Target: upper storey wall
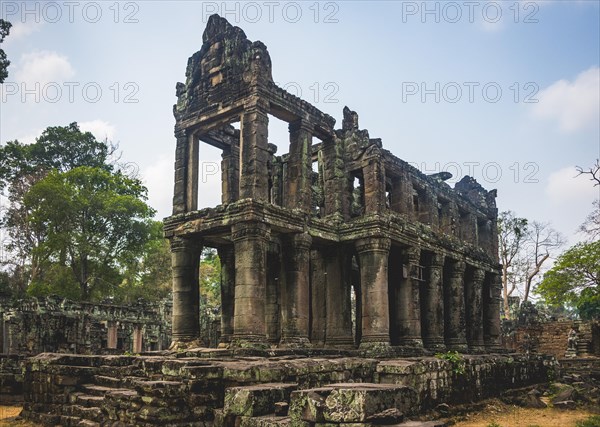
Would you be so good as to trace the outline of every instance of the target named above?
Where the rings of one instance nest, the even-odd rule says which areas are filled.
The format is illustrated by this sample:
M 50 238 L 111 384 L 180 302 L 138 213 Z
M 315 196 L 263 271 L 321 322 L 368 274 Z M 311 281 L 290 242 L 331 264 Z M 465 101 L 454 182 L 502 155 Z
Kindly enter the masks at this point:
M 425 175 L 384 149 L 381 140 L 369 138 L 369 131 L 359 129 L 357 113 L 344 107 L 342 129 L 334 129 L 335 120 L 307 102 L 278 87 L 273 81 L 270 54 L 262 42 L 248 40 L 244 32 L 216 14 L 208 20 L 201 49 L 189 58 L 186 71 L 186 82 L 177 84 L 177 102 L 174 109 L 177 142 L 173 207 L 173 215 L 198 211 L 199 145 L 201 141 L 223 150 L 221 169 L 222 175 L 222 204 L 230 204 L 242 199 L 250 199 L 300 211 L 308 218 L 317 217 L 334 219 L 331 224 L 341 224 L 358 217 L 402 214 L 409 222 L 427 224 L 433 231 L 443 233 L 484 249 L 489 254 L 495 254 L 497 245 L 495 191 L 486 191 L 473 178 L 465 177 L 453 188 L 444 182 L 448 177 L 443 174 Z M 276 155 L 277 147 L 269 142 L 269 121 L 274 117 L 289 123 L 289 154 Z M 233 128 L 232 123 L 239 123 L 239 129 Z

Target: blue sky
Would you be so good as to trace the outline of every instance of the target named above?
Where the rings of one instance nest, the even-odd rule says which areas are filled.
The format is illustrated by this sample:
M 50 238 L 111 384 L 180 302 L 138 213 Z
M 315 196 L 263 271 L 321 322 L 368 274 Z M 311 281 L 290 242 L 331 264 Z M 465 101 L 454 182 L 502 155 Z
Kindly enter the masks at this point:
M 0 98 L 0 143 L 15 139 L 31 143 L 46 127 L 78 121 L 83 128 L 119 143 L 125 160 L 136 163 L 149 189 L 150 202 L 161 218 L 170 214 L 175 140 L 173 136 L 175 83 L 185 80 L 186 59 L 200 48 L 208 14 L 218 12 L 243 29 L 251 40 L 262 40 L 270 50 L 275 80 L 341 122 L 342 108 L 346 105 L 359 113 L 361 127 L 383 140 L 384 147 L 428 173 L 447 170 L 458 179 L 469 173 L 488 189 L 498 188 L 498 206 L 533 220 L 550 222 L 573 242 L 582 237 L 574 232 L 589 212 L 600 190 L 583 177 L 575 178 L 575 165 L 590 167 L 600 155 L 600 10 L 598 1 L 398 2 L 195 2 L 15 2 L 0 2 L 0 16 L 15 24 L 3 47 L 12 63 Z M 203 145 L 201 151 L 205 172 L 200 194 L 200 206 L 214 206 L 220 201 L 219 151 Z M 286 125 L 275 120 L 269 132 L 280 153 L 287 152 Z

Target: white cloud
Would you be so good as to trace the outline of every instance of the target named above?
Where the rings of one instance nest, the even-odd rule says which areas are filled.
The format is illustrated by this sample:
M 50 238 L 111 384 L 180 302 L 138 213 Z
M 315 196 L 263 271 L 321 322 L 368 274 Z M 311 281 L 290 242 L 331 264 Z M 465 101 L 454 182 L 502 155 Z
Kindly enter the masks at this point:
M 75 71 L 66 56 L 50 51 L 37 51 L 24 54 L 20 58 L 19 63 L 15 71 L 15 78 L 19 83 L 24 83 L 29 87 L 33 88 L 37 82 L 41 85 L 51 82 L 64 82 L 71 78 L 75 75 Z
M 533 105 L 533 113 L 537 118 L 556 120 L 561 130 L 569 132 L 599 126 L 600 108 L 600 67 L 592 67 L 578 75 L 574 81 L 560 80 L 541 91 L 538 95 L 539 103 Z
M 579 176 L 575 167 L 566 167 L 550 174 L 548 180 L 545 190 L 547 195 L 552 203 L 556 205 L 571 206 L 575 207 L 580 205 L 587 207 L 591 206 L 592 201 L 599 196 L 600 188 L 594 186 L 592 182 L 585 176 Z
M 91 132 L 98 140 L 102 140 L 107 139 L 112 142 L 116 130 L 114 126 L 107 122 L 99 119 L 85 122 L 79 122 L 78 124 L 81 130 L 84 131 Z
M 13 43 L 23 38 L 25 38 L 31 34 L 40 30 L 43 23 L 37 23 L 34 21 L 24 22 L 18 21 L 14 22 L 10 30 L 8 37 L 5 38 L 4 43 L 8 46 Z
M 569 236 L 569 244 L 573 244 L 582 239 L 582 236 L 575 233 L 586 217 L 593 210 L 593 201 L 600 197 L 600 189 L 598 186 L 594 187 L 592 182 L 585 176 L 577 176 L 578 174 L 575 167 L 565 167 L 549 175 L 545 189 L 548 203 L 546 209 L 547 219 L 551 221 L 554 227 Z

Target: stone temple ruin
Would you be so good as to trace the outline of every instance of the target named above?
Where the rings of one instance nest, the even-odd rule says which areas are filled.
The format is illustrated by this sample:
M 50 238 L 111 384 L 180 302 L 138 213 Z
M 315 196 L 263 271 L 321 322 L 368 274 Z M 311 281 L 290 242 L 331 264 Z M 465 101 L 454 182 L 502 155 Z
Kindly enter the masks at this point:
M 342 425 L 396 425 L 425 411 L 439 418 L 438 405 L 470 402 L 499 394 L 502 390 L 545 382 L 554 369 L 556 359 L 534 354 L 499 354 L 500 274 L 497 255 L 495 191 L 486 191 L 469 176 L 450 188 L 447 174 L 425 175 L 383 149 L 382 142 L 359 128 L 357 113 L 345 108 L 342 129 L 334 129 L 335 119 L 277 86 L 272 79 L 270 58 L 264 43 L 249 41 L 241 30 L 215 14 L 208 21 L 201 50 L 189 58 L 185 84 L 177 83 L 175 187 L 172 216 L 165 220 L 165 235 L 171 241 L 173 277 L 172 350 L 123 355 L 71 355 L 43 353 L 23 362 L 24 417 L 46 425 L 93 426 L 316 427 Z M 198 267 L 203 246 L 217 248 L 222 264 L 222 303 L 220 348 L 200 348 Z M 199 142 L 222 149 L 222 204 L 214 208 L 198 210 Z M 269 115 L 289 123 L 289 154 L 278 155 L 269 137 Z M 470 353 L 448 361 L 431 353 L 447 349 Z M 416 424 L 431 427 L 441 423 Z
M 217 248 L 223 265 L 221 345 L 248 346 L 378 348 L 391 346 L 405 354 L 422 353 L 423 349 L 481 352 L 497 350 L 499 333 L 500 274 L 497 251 L 495 191 L 486 191 L 473 178 L 465 177 L 452 188 L 445 182 L 451 174 L 425 175 L 384 149 L 381 140 L 370 138 L 368 131 L 359 129 L 358 115 L 346 107 L 341 129 L 334 129 L 335 119 L 273 83 L 270 56 L 264 43 L 249 41 L 241 29 L 230 25 L 225 19 L 213 15 L 204 34 L 202 49 L 188 60 L 186 84 L 177 84 L 178 101 L 174 108 L 177 139 L 173 215 L 165 220 L 165 236 L 170 239 L 173 263 L 173 337 L 178 345 L 198 340 L 198 261 L 203 245 Z M 222 205 L 198 211 L 199 147 L 200 142 L 222 149 Z M 280 156 L 269 138 L 269 115 L 289 123 L 289 153 Z

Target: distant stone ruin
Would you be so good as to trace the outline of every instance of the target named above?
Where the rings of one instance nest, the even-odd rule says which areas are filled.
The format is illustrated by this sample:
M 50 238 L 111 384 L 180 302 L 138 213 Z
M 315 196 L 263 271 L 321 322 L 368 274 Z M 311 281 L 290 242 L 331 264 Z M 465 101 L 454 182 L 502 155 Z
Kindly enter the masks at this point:
M 445 181 L 452 175 L 445 173 L 426 175 L 384 149 L 381 139 L 370 138 L 368 131 L 360 129 L 357 113 L 344 107 L 342 129 L 334 129 L 335 120 L 309 103 L 285 91 L 273 82 L 270 56 L 264 43 L 249 41 L 243 31 L 216 15 L 209 19 L 201 48 L 188 61 L 185 83 L 177 83 L 178 102 L 174 105 L 176 149 L 173 215 L 165 220 L 165 235 L 171 242 L 173 277 L 173 337 L 175 347 L 193 346 L 199 339 L 198 263 L 203 246 L 217 247 L 223 267 L 221 345 L 236 347 L 326 347 L 394 350 L 400 354 L 421 354 L 424 350 L 493 351 L 498 349 L 501 279 L 497 253 L 497 224 L 496 191 L 487 191 L 468 175 L 451 188 Z M 200 141 L 222 150 L 222 205 L 198 211 L 199 149 Z M 269 122 L 276 119 L 289 123 L 289 142 L 270 139 Z M 276 143 L 290 148 L 288 154 L 278 155 Z

